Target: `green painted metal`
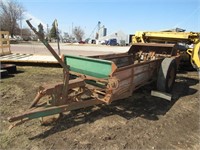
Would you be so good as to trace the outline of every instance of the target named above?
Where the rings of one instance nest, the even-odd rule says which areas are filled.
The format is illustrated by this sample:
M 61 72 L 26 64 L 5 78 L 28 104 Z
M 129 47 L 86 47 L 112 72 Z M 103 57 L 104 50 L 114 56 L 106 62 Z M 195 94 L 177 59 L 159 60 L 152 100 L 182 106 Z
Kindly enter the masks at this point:
M 105 78 L 109 77 L 109 76 L 112 72 L 112 61 L 97 59 L 80 56 L 77 56 L 65 55 L 64 58 L 65 63 L 70 66 L 70 70 L 76 72 L 87 75 L 98 78 Z
M 94 81 L 90 80 L 86 80 L 85 82 L 92 85 L 102 88 L 106 88 L 106 86 L 107 84 Z
M 41 111 L 39 112 L 34 112 L 30 114 L 26 114 L 28 115 L 24 116 L 30 119 L 38 118 L 52 115 L 61 113 L 62 112 L 64 111 L 60 108 L 56 108 L 54 109 Z

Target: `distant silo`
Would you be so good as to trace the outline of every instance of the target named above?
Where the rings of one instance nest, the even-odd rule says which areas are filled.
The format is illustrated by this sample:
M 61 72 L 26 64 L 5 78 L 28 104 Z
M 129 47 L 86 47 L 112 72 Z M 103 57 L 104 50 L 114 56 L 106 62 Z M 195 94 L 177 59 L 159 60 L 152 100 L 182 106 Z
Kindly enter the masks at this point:
M 99 31 L 99 38 L 101 38 L 107 35 L 107 28 L 104 27 L 106 26 L 102 26 Z

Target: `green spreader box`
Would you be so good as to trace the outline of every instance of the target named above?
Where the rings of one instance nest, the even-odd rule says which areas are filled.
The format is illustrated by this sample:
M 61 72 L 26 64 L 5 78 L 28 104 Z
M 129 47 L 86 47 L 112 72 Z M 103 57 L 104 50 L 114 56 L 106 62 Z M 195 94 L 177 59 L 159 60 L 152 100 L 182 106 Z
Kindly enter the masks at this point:
M 70 70 L 71 71 L 86 75 L 98 78 L 109 78 L 114 71 L 115 71 L 117 67 L 116 66 L 112 61 L 99 59 L 92 58 L 81 56 L 64 55 L 63 57 L 64 59 L 65 64 L 66 64 L 71 67 L 69 68 Z

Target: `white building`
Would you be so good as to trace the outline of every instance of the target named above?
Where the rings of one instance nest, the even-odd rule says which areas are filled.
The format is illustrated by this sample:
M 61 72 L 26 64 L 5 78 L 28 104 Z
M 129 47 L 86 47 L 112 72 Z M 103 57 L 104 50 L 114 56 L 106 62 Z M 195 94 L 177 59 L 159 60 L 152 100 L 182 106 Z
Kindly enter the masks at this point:
M 124 32 L 120 30 L 120 31 L 113 33 L 109 35 L 103 37 L 99 37 L 99 39 L 98 43 L 102 43 L 109 40 L 110 39 L 116 39 L 118 44 L 123 46 L 127 44 L 130 44 L 128 43 L 129 39 L 128 35 L 124 33 Z

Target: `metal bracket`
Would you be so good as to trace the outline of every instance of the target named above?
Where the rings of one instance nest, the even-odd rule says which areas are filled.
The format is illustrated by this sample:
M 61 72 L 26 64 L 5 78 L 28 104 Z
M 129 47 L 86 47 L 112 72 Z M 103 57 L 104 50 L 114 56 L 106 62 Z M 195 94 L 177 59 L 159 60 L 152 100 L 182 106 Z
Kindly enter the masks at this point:
M 153 96 L 165 99 L 166 100 L 171 101 L 172 97 L 172 95 L 168 93 L 157 91 L 152 90 L 151 92 L 151 96 Z

